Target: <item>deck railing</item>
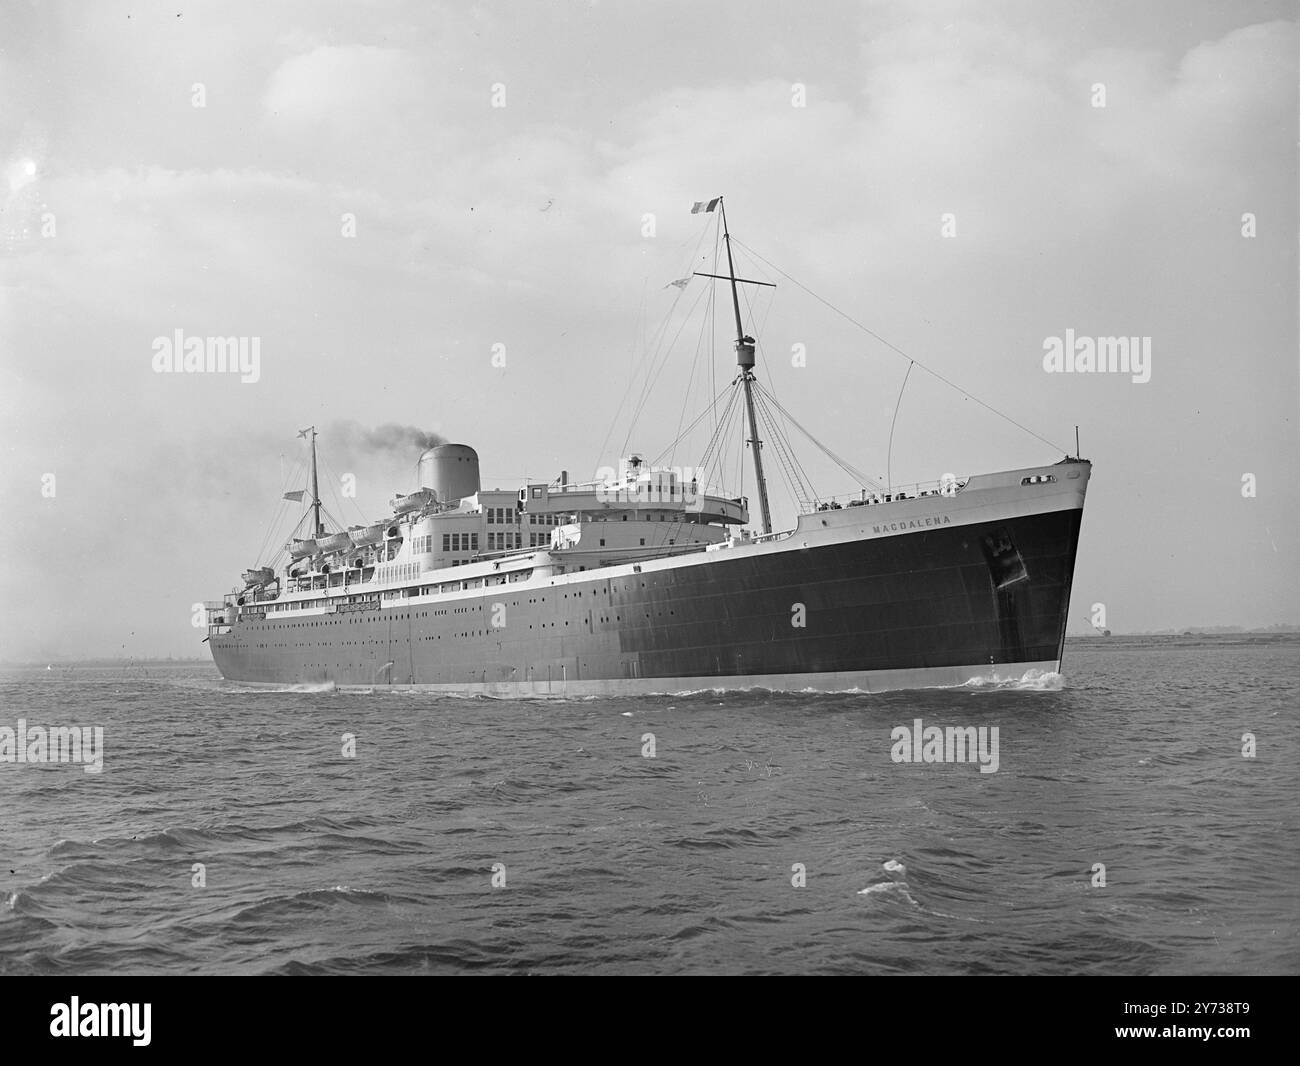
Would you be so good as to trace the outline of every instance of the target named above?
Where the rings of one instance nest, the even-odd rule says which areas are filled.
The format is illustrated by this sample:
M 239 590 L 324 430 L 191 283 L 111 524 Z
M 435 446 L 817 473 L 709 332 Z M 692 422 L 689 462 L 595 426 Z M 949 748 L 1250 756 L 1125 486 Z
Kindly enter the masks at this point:
M 852 506 L 869 506 L 928 496 L 956 495 L 969 482 L 969 477 L 953 477 L 892 487 L 887 490 L 862 490 L 858 493 L 835 496 L 815 500 L 809 513 Z

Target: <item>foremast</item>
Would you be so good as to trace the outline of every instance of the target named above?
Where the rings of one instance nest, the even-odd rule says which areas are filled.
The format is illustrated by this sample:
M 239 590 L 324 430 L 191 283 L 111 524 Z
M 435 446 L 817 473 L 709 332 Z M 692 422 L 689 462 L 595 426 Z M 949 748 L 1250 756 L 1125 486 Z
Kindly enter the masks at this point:
M 310 470 L 310 489 L 312 500 L 313 524 L 313 538 L 319 538 L 325 533 L 321 517 L 321 502 L 319 492 L 316 441 L 317 432 L 314 426 L 300 432 L 300 436 L 310 434 L 311 465 Z
M 753 456 L 763 535 L 771 534 L 772 528 L 767 486 L 762 463 L 762 442 L 759 435 L 753 396 L 755 353 L 755 341 L 753 337 L 745 334 L 739 306 L 737 283 L 723 197 L 719 197 L 724 242 L 727 254 L 729 274 L 728 278 L 732 295 L 737 337 L 735 344 L 741 381 L 744 390 L 750 435 L 749 440 Z

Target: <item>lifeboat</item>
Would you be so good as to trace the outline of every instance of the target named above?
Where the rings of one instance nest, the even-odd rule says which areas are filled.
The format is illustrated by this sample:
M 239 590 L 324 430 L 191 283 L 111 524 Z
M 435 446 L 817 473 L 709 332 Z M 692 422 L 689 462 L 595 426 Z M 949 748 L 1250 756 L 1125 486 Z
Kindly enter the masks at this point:
M 300 539 L 293 541 L 290 547 L 290 553 L 291 557 L 294 561 L 298 561 L 307 558 L 317 552 L 317 542 L 313 539 Z
M 378 543 L 383 540 L 385 529 L 385 523 L 381 522 L 365 527 L 358 526 L 350 529 L 348 535 L 353 546 L 363 547 Z
M 269 584 L 275 580 L 275 575 L 273 569 L 268 567 L 247 570 L 243 573 L 242 577 L 246 587 L 260 587 Z
M 342 532 L 321 538 L 317 542 L 317 550 L 323 553 L 331 553 L 340 551 L 350 548 L 352 544 L 350 533 Z
M 395 497 L 391 504 L 396 514 L 403 514 L 418 510 L 437 503 L 437 494 L 431 489 L 423 488 L 414 493 L 404 496 Z

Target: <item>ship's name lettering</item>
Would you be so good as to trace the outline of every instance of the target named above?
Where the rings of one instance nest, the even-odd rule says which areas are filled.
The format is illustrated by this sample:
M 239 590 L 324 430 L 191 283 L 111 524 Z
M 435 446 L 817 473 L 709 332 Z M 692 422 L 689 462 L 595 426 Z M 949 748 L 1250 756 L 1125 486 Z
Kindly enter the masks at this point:
M 923 519 L 915 519 L 872 526 L 872 532 L 876 534 L 884 532 L 892 532 L 950 524 L 950 516 L 946 515 L 939 516 L 928 516 Z

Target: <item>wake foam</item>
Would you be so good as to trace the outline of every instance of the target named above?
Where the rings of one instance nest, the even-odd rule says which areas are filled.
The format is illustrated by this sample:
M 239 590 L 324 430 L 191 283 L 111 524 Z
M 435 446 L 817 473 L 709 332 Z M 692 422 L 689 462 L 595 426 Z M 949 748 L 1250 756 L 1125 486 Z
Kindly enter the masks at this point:
M 1002 691 L 1061 691 L 1064 687 L 1064 676 L 1058 672 L 1031 669 L 1018 677 L 998 677 L 995 671 L 988 677 L 981 676 L 968 680 L 962 687 L 975 690 Z
M 266 694 L 297 693 L 311 694 L 320 693 L 331 693 L 337 691 L 337 684 L 332 681 L 308 683 L 252 683 L 219 678 L 215 679 L 203 679 L 184 685 L 177 683 L 178 687 L 190 687 L 209 690 L 227 694 L 247 694 L 251 695 Z

